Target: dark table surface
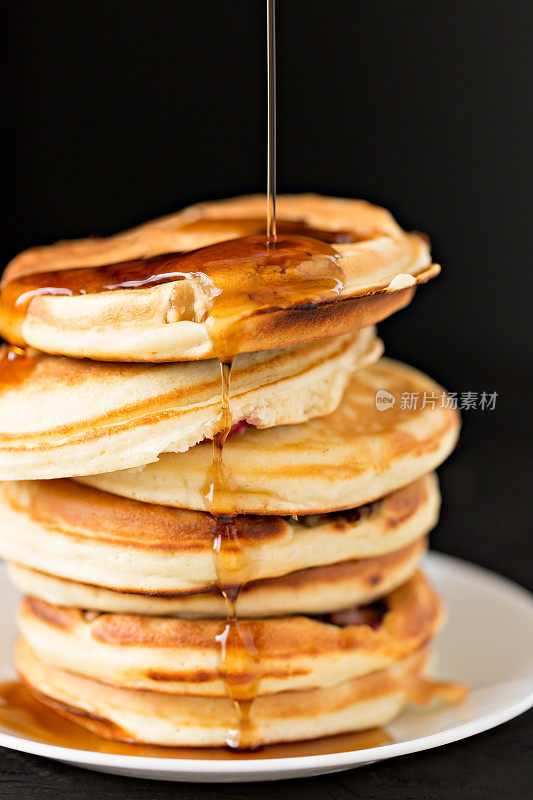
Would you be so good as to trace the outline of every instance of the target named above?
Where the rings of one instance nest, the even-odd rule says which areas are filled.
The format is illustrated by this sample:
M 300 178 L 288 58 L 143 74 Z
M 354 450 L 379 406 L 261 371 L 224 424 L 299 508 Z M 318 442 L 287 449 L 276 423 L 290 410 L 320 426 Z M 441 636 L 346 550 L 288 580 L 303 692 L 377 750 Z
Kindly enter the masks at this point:
M 116 800 L 123 798 L 189 798 L 193 800 L 210 800 L 214 798 L 320 798 L 338 800 L 350 797 L 423 800 L 454 797 L 511 800 L 531 797 L 533 782 L 533 711 L 495 729 L 466 740 L 432 750 L 329 776 L 272 783 L 238 784 L 175 784 L 125 778 L 86 771 L 0 748 L 0 800 L 21 800 L 29 797 Z M 457 450 L 439 472 L 444 500 L 441 522 L 431 538 L 435 548 L 484 565 L 533 589 L 528 501 L 530 493 L 529 451 L 525 443 L 524 389 L 520 372 L 505 366 L 505 372 L 497 370 L 494 363 L 476 367 L 474 381 L 470 364 L 457 362 L 445 368 L 450 374 L 439 374 L 438 366 L 432 371 L 453 389 L 499 389 L 495 411 L 470 411 L 463 414 L 463 433 Z M 458 375 L 455 386 L 450 382 L 451 372 Z

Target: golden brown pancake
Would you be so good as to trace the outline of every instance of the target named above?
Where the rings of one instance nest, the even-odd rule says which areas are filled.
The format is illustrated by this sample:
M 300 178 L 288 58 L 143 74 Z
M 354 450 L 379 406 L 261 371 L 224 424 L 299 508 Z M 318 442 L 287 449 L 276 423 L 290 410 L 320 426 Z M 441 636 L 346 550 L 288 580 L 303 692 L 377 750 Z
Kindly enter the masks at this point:
M 93 362 L 40 354 L 9 360 L 4 353 L 0 360 L 0 479 L 51 478 L 95 473 L 142 465 L 155 460 L 165 450 L 183 451 L 206 438 L 212 438 L 221 428 L 220 368 L 216 360 L 177 364 L 143 365 Z M 382 346 L 371 327 L 355 334 L 299 347 L 237 356 L 232 373 L 230 404 L 234 423 L 249 424 L 259 427 L 300 422 L 329 413 L 337 407 L 348 382 L 351 371 L 374 362 L 381 356 Z
M 208 443 L 198 445 L 185 453 L 162 455 L 157 463 L 141 468 L 81 478 L 83 482 L 116 494 L 144 501 L 185 508 L 210 510 L 214 514 L 302 514 L 321 513 L 366 504 L 403 486 L 436 468 L 453 450 L 458 436 L 460 420 L 444 390 L 425 375 L 403 364 L 382 358 L 378 363 L 353 375 L 342 401 L 336 411 L 324 417 L 296 425 L 281 426 L 262 431 L 249 429 L 227 441 L 224 448 L 224 469 L 228 484 L 218 489 L 212 501 L 207 500 L 212 449 Z M 395 402 L 383 410 L 376 401 L 385 391 Z M 404 398 L 417 398 L 417 408 L 405 406 Z
M 404 232 L 386 210 L 362 201 L 303 195 L 278 197 L 278 249 L 297 240 L 304 260 L 301 266 L 267 267 L 268 259 L 245 259 L 227 270 L 237 243 L 198 256 L 196 249 L 260 232 L 264 227 L 265 197 L 253 196 L 202 204 L 106 239 L 88 239 L 32 249 L 16 257 L 5 272 L 0 305 L 0 332 L 9 341 L 50 353 L 112 361 L 154 361 L 193 360 L 295 345 L 343 334 L 379 321 L 410 301 L 417 286 L 439 273 L 439 267 L 431 262 L 427 240 L 420 234 Z M 179 252 L 182 256 L 145 261 L 155 256 Z M 149 276 L 167 274 L 167 278 L 154 280 Z M 71 270 L 66 277 L 57 271 Z
M 149 504 L 120 497 L 66 480 L 48 481 L 6 482 L 0 487 L 0 556 L 21 566 L 49 575 L 117 593 L 177 599 L 176 608 L 208 609 L 209 616 L 220 610 L 219 599 L 212 596 L 187 600 L 184 596 L 193 593 L 211 593 L 218 582 L 213 547 L 216 523 L 209 514 Z M 440 500 L 436 479 L 431 474 L 387 496 L 369 507 L 357 508 L 344 513 L 297 519 L 272 516 L 236 518 L 235 525 L 238 535 L 224 543 L 224 554 L 246 562 L 246 580 L 253 581 L 275 578 L 302 570 L 357 559 L 370 559 L 392 553 L 419 541 L 436 523 Z M 254 615 L 262 614 L 260 602 L 265 599 L 265 587 L 254 596 L 257 587 L 243 594 L 255 608 Z M 314 603 L 327 603 L 327 591 L 324 596 L 317 594 Z M 289 585 L 284 597 L 288 601 L 295 588 Z M 279 609 L 280 596 L 269 601 Z M 266 595 L 275 594 L 275 587 L 270 587 Z M 401 559 L 397 566 L 401 575 Z
M 238 617 L 277 616 L 291 614 L 326 614 L 351 606 L 366 605 L 392 591 L 412 577 L 427 546 L 427 540 L 422 538 L 394 552 L 371 558 L 346 561 L 297 571 L 281 577 L 249 582 L 240 590 L 236 605 Z M 51 604 L 106 612 L 163 616 L 222 618 L 226 612 L 226 605 L 220 590 L 188 595 L 168 596 L 128 593 L 63 579 L 15 564 L 9 564 L 10 579 L 22 593 L 42 599 Z
M 40 659 L 24 641 L 20 639 L 16 651 L 16 665 L 23 680 L 38 698 L 67 718 L 108 739 L 171 746 L 223 746 L 239 724 L 237 710 L 229 697 L 210 698 L 117 688 L 51 666 Z M 427 648 L 423 648 L 389 668 L 325 688 L 288 692 L 258 697 L 251 702 L 250 718 L 254 731 L 254 740 L 258 744 L 303 740 L 386 725 L 410 702 L 423 704 L 437 698 L 455 703 L 464 697 L 465 689 L 460 685 L 432 681 L 424 677 L 429 655 Z
M 414 653 L 437 633 L 444 619 L 441 600 L 421 573 L 417 572 L 409 581 L 372 606 L 348 609 L 323 618 L 300 616 L 239 620 L 230 664 L 221 668 L 221 641 L 227 628 L 227 620 L 191 619 L 98 613 L 51 605 L 35 598 L 28 598 L 20 605 L 18 621 L 20 633 L 38 657 L 55 667 L 122 688 L 214 697 L 226 697 L 228 683 L 238 685 L 253 679 L 254 696 L 329 686 L 388 667 Z M 253 651 L 253 665 L 248 657 Z

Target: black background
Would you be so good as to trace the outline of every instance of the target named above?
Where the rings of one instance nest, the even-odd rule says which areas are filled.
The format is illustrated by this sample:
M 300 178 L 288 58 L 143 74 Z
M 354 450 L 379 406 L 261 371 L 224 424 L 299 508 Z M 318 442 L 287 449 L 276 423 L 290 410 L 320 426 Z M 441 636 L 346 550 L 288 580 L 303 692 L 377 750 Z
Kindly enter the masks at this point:
M 532 178 L 532 47 L 533 6 L 531 2 L 414 1 L 278 0 L 278 189 L 370 198 L 392 209 L 403 226 L 428 231 L 444 274 L 419 292 L 411 307 L 380 326 L 389 353 L 426 370 L 454 391 L 498 391 L 496 411 L 466 411 L 461 446 L 441 471 L 445 500 L 442 521 L 432 541 L 436 547 L 479 562 L 532 587 L 529 496 L 531 290 L 529 188 Z M 5 1 L 1 52 L 5 185 L 1 243 L 3 263 L 25 247 L 71 237 L 108 234 L 192 202 L 265 189 L 265 20 L 263 0 L 67 1 Z M 501 787 L 500 797 L 524 797 L 527 784 L 525 750 L 531 726 L 524 717 L 499 730 L 441 751 L 312 783 L 319 797 L 373 796 L 373 790 L 394 797 L 441 797 L 447 780 L 448 795 L 485 796 L 489 785 Z M 29 780 L 36 792 L 97 792 L 106 797 L 247 797 L 252 791 L 170 787 L 92 776 L 39 760 L 4 753 L 4 797 L 19 797 Z M 310 782 L 288 784 L 292 796 L 309 796 Z M 254 787 L 253 797 L 270 797 L 271 789 Z

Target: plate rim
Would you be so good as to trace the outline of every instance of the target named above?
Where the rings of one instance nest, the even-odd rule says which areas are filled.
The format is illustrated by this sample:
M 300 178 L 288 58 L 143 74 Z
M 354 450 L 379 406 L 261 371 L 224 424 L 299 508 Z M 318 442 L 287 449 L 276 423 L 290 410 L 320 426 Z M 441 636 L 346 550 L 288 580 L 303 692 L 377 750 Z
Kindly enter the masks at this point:
M 299 773 L 349 767 L 431 749 L 476 735 L 506 722 L 533 707 L 533 666 L 532 662 L 531 689 L 525 695 L 499 710 L 488 712 L 480 717 L 425 736 L 364 749 L 343 752 L 247 760 L 167 758 L 109 753 L 71 748 L 41 742 L 0 731 L 0 746 L 10 749 L 67 763 L 111 770 L 165 773 L 176 775 L 235 775 L 242 776 L 268 772 Z M 425 566 L 451 569 L 465 573 L 475 573 L 477 580 L 503 591 L 533 619 L 533 594 L 516 582 L 478 564 L 444 553 L 432 550 L 425 557 Z

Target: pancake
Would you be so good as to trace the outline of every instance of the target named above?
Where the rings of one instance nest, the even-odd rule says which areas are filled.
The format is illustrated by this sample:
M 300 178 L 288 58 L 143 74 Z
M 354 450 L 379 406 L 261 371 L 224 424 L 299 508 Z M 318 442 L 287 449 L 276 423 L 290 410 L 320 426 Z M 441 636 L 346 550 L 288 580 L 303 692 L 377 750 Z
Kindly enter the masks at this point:
M 93 362 L 39 354 L 10 360 L 5 356 L 0 362 L 0 479 L 51 478 L 98 473 L 142 465 L 155 460 L 164 449 L 183 451 L 218 432 L 222 425 L 220 410 L 220 369 L 216 359 L 186 364 L 142 365 Z M 234 422 L 252 424 L 259 427 L 302 422 L 331 412 L 338 406 L 352 371 L 378 359 L 383 349 L 372 327 L 358 333 L 298 347 L 238 356 L 232 371 L 230 403 Z
M 24 641 L 20 639 L 16 651 L 16 664 L 22 679 L 38 698 L 70 720 L 108 739 L 168 746 L 223 746 L 238 724 L 238 714 L 230 698 L 209 698 L 116 688 L 53 667 L 40 660 Z M 257 745 L 311 739 L 346 732 L 384 726 L 393 720 L 409 702 L 426 703 L 436 698 L 453 702 L 461 700 L 466 692 L 461 685 L 430 681 L 424 677 L 429 655 L 426 647 L 390 668 L 326 688 L 276 694 L 256 698 L 251 702 L 250 717 Z
M 352 378 L 341 403 L 336 411 L 324 417 L 296 425 L 281 426 L 262 431 L 249 429 L 227 441 L 224 448 L 225 486 L 218 489 L 207 509 L 206 482 L 212 460 L 212 449 L 207 442 L 180 454 L 163 454 L 157 463 L 140 468 L 81 478 L 83 482 L 116 494 L 148 502 L 183 508 L 208 510 L 215 514 L 311 514 L 350 508 L 368 503 L 403 486 L 436 468 L 453 451 L 459 431 L 459 416 L 443 389 L 426 376 L 410 367 L 388 359 L 381 359 L 378 363 L 357 372 Z M 383 410 L 377 401 L 383 392 L 395 402 Z M 420 400 L 416 408 L 404 407 L 403 398 L 413 396 Z M 421 407 L 423 396 L 434 399 Z
M 240 590 L 236 605 L 238 617 L 277 616 L 291 614 L 325 614 L 340 610 L 348 606 L 357 606 L 371 603 L 409 580 L 417 568 L 427 546 L 427 539 L 421 538 L 397 551 L 373 558 L 354 560 L 300 570 L 279 578 L 265 579 L 248 583 Z M 63 579 L 11 563 L 8 570 L 13 584 L 24 594 L 42 599 L 51 604 L 113 613 L 167 616 L 222 618 L 226 613 L 226 605 L 220 591 L 181 596 L 167 596 L 125 593 Z
M 365 202 L 308 195 L 278 197 L 278 253 L 288 249 L 293 261 L 276 263 L 276 255 L 260 235 L 250 253 L 240 237 L 264 231 L 265 197 L 253 196 L 202 204 L 106 239 L 88 239 L 32 249 L 16 257 L 5 270 L 0 303 L 0 333 L 10 342 L 55 354 L 115 361 L 177 361 L 202 359 L 295 345 L 343 334 L 379 321 L 410 301 L 417 286 L 438 274 L 440 268 L 431 262 L 426 237 L 416 233 L 405 233 L 386 210 Z M 198 248 L 210 245 L 212 250 L 198 253 Z M 240 263 L 229 264 L 240 253 Z M 260 259 L 250 254 L 265 251 Z M 179 252 L 179 256 L 154 257 Z M 232 241 L 221 248 L 214 244 Z
M 10 562 L 56 577 L 115 592 L 174 598 L 193 593 L 212 591 L 217 582 L 213 544 L 216 523 L 209 514 L 165 507 L 126 499 L 66 480 L 48 481 L 6 482 L 0 487 L 0 556 Z M 356 559 L 369 559 L 395 552 L 421 539 L 436 523 L 440 500 L 436 479 L 431 474 L 384 498 L 370 507 L 354 509 L 345 514 L 321 515 L 315 518 L 237 517 L 235 524 L 240 536 L 225 542 L 224 553 L 247 562 L 246 580 L 251 581 L 278 577 L 301 570 Z M 189 599 L 190 608 L 209 609 L 210 616 L 220 608 L 219 598 Z M 254 592 L 249 588 L 249 600 L 254 605 Z M 265 592 L 260 590 L 257 600 L 265 600 Z M 178 602 L 176 607 L 185 608 L 188 604 Z
M 253 684 L 253 696 L 331 686 L 390 666 L 414 653 L 437 633 L 444 619 L 441 600 L 419 571 L 409 581 L 389 594 L 378 604 L 341 612 L 321 618 L 301 616 L 239 620 L 236 634 L 232 638 L 232 657 L 229 665 L 221 666 L 221 643 L 227 631 L 227 620 L 169 618 L 134 615 L 100 614 L 52 605 L 35 598 L 27 598 L 19 608 L 18 624 L 21 635 L 40 659 L 55 667 L 122 688 L 157 691 L 172 694 L 226 697 L 229 685 Z

